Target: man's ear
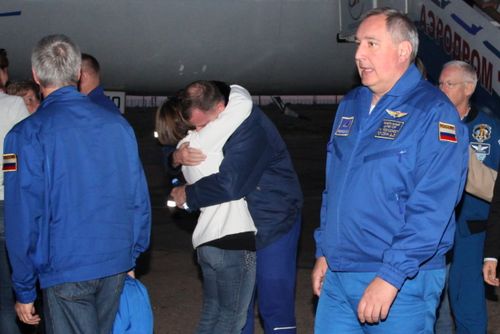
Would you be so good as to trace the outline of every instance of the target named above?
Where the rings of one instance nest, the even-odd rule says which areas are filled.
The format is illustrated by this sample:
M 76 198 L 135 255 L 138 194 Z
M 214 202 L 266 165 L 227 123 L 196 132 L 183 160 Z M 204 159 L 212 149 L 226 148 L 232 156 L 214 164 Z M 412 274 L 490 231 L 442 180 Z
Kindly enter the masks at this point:
M 216 107 L 215 111 L 216 110 L 217 115 L 223 111 L 224 111 L 225 107 L 225 105 L 223 101 L 217 103 Z
M 476 85 L 472 82 L 466 82 L 465 87 L 465 93 L 468 98 L 470 98 L 474 92 L 476 87 Z
M 34 80 L 36 84 L 40 85 L 40 81 L 34 69 L 32 67 L 32 72 L 33 80 Z
M 408 41 L 402 41 L 398 46 L 399 57 L 401 61 L 405 62 L 408 61 L 411 56 L 413 49 L 412 51 L 412 46 L 410 42 Z

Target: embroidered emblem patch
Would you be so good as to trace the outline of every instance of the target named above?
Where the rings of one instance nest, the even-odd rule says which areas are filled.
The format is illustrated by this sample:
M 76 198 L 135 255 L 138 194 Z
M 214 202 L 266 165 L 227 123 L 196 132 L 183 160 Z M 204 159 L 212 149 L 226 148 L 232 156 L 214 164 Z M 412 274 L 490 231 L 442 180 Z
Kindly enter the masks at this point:
M 474 152 L 475 152 L 476 156 L 479 161 L 484 161 L 485 157 L 490 154 L 490 149 L 491 145 L 488 143 L 483 143 L 472 142 L 470 145 Z
M 483 142 L 489 140 L 491 137 L 492 129 L 490 128 L 492 127 L 487 124 L 478 124 L 474 126 L 472 133 L 472 137 L 479 142 Z
M 395 111 L 388 109 L 386 109 L 387 114 L 395 118 L 400 118 L 405 116 L 409 113 L 407 113 L 400 111 Z
M 446 141 L 450 142 L 457 143 L 456 130 L 454 125 L 442 122 L 439 122 L 439 140 L 442 141 Z
M 16 154 L 3 154 L 3 172 L 9 172 L 16 171 L 17 169 L 17 158 Z
M 384 119 L 382 124 L 380 128 L 377 131 L 374 137 L 377 138 L 393 140 L 397 137 L 401 130 L 405 122 L 401 121 L 392 120 L 388 119 Z
M 354 117 L 352 116 L 350 117 L 342 117 L 342 120 L 341 118 L 340 123 L 335 133 L 336 136 L 348 136 L 350 133 L 351 128 L 354 121 Z

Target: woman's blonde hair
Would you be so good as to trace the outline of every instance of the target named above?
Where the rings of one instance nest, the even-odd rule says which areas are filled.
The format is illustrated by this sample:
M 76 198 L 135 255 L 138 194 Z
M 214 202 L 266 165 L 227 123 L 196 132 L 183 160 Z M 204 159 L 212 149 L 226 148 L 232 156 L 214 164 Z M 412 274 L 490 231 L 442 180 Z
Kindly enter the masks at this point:
M 176 97 L 170 98 L 161 105 L 157 111 L 156 116 L 155 125 L 160 143 L 164 145 L 176 145 L 180 140 L 186 136 L 188 131 L 195 128 L 182 116 L 182 106 L 180 100 Z

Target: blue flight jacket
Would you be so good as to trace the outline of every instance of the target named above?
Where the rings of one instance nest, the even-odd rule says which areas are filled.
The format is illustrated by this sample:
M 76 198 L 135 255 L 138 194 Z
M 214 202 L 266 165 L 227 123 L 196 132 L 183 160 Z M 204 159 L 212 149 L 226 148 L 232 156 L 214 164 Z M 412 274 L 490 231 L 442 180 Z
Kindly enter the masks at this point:
M 227 141 L 223 148 L 224 158 L 217 173 L 203 178 L 194 184 L 186 186 L 187 203 L 191 211 L 200 208 L 246 197 L 250 213 L 258 230 L 256 237 L 256 249 L 261 249 L 275 241 L 291 229 L 301 211 L 303 200 L 300 184 L 285 143 L 274 125 L 258 107 L 254 106 L 250 115 L 238 128 Z
M 468 126 L 470 145 L 478 159 L 491 168 L 497 170 L 500 160 L 500 128 L 498 119 L 488 115 L 485 112 L 472 108 L 463 121 Z M 490 208 L 490 203 L 465 192 L 457 210 L 457 232 L 464 237 L 474 233 L 485 231 Z
M 89 93 L 88 96 L 92 102 L 93 102 L 107 109 L 108 110 L 121 114 L 120 110 L 118 108 L 112 100 L 104 94 L 104 90 L 103 90 L 102 86 L 98 86 Z
M 338 109 L 327 149 L 326 186 L 323 195 L 320 226 L 315 232 L 317 256 L 325 256 L 330 269 L 335 271 L 372 272 L 399 289 L 407 278 L 413 278 L 420 269 L 431 269 L 444 267 L 444 254 L 452 246 L 455 227 L 454 209 L 461 196 L 465 182 L 468 159 L 468 143 L 467 130 L 460 120 L 457 112 L 445 95 L 422 78 L 415 66 L 411 65 L 391 90 L 382 97 L 369 115 L 372 93 L 367 87 L 356 88 L 344 97 Z
M 64 283 L 96 279 L 127 271 L 134 267 L 136 258 L 148 248 L 150 235 L 151 213 L 148 190 L 133 130 L 124 118 L 115 113 L 108 112 L 77 91 L 74 86 L 66 86 L 51 93 L 42 103 L 37 112 L 16 125 L 5 138 L 4 153 L 16 155 L 15 169 L 10 165 L 11 172 L 5 172 L 5 221 L 7 246 L 13 271 L 13 284 L 19 302 L 26 303 L 36 299 L 35 284 L 38 277 L 42 288 Z

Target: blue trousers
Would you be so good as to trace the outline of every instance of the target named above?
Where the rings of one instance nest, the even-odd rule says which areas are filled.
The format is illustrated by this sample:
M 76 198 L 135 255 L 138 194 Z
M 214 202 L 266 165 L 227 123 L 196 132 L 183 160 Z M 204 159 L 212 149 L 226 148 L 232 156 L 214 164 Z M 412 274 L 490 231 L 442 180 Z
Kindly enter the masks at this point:
M 256 255 L 254 251 L 240 250 L 227 250 L 209 246 L 201 246 L 197 248 L 198 262 L 201 268 L 203 276 L 203 305 L 200 319 L 196 333 L 201 334 L 232 334 L 241 332 L 244 325 L 255 282 L 256 264 Z
M 117 312 L 121 293 L 124 285 L 125 273 L 121 273 L 113 276 L 92 280 L 73 283 L 65 283 L 44 289 L 43 293 L 44 301 L 44 312 L 46 320 L 46 330 L 48 334 L 110 334 Z
M 255 291 L 252 301 L 248 310 L 247 322 L 242 332 L 244 334 L 254 334 L 254 311 L 255 297 L 257 300 L 259 312 L 263 322 L 265 333 L 296 334 L 295 303 L 296 271 L 297 249 L 298 241 L 300 234 L 301 218 L 299 214 L 294 225 L 290 231 L 276 241 L 264 248 L 257 250 L 257 271 Z
M 455 320 L 457 334 L 479 334 L 487 332 L 487 312 L 483 278 L 482 274 L 483 256 L 483 251 L 485 236 L 485 232 L 475 234 L 465 235 L 456 232 L 453 259 L 450 270 L 449 285 L 449 294 L 450 304 Z
M 450 264 L 448 264 L 446 268 L 447 269 L 445 285 L 441 296 L 440 303 L 437 310 L 437 317 L 435 325 L 435 334 L 454 334 L 454 321 L 452 315 L 449 299 L 449 293 L 448 282 L 449 276 Z
M 404 283 L 390 309 L 388 317 L 376 324 L 360 324 L 357 315 L 358 304 L 367 286 L 375 277 L 376 273 L 342 272 L 333 272 L 328 269 L 322 288 L 316 313 L 315 324 L 315 334 L 397 334 L 401 333 L 422 334 L 434 334 L 435 313 L 445 281 L 445 269 L 434 270 L 421 271 L 414 279 L 408 280 Z

